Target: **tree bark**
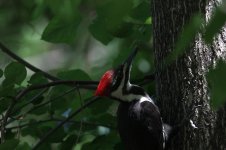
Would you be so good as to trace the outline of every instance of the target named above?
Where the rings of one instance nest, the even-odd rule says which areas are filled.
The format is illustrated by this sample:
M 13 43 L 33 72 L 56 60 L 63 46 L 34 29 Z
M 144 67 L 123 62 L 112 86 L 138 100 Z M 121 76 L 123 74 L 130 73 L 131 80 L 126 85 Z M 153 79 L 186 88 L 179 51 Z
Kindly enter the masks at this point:
M 211 17 L 212 13 L 218 2 L 213 0 L 209 1 L 201 0 L 197 1 L 191 0 L 152 0 L 153 37 L 153 44 L 155 55 L 156 79 L 156 87 L 157 101 L 160 107 L 164 122 L 168 123 L 173 126 L 177 124 L 192 112 L 194 113 L 191 117 L 192 121 L 197 128 L 188 123 L 180 129 L 179 134 L 172 140 L 171 149 L 176 150 L 224 150 L 226 147 L 226 112 L 226 108 L 223 108 L 216 112 L 212 110 L 209 104 L 209 96 L 207 83 L 205 75 L 210 66 L 214 65 L 219 58 L 226 58 L 226 43 L 225 45 L 226 37 L 225 31 L 223 28 L 221 33 L 215 37 L 214 43 L 210 46 L 205 45 L 200 34 L 198 34 L 183 56 L 174 61 L 174 63 L 163 69 L 164 64 L 163 63 L 165 58 L 174 48 L 178 36 L 194 14 L 197 13 L 201 13 L 206 16 L 206 23 Z M 200 107 L 194 107 L 200 105 Z

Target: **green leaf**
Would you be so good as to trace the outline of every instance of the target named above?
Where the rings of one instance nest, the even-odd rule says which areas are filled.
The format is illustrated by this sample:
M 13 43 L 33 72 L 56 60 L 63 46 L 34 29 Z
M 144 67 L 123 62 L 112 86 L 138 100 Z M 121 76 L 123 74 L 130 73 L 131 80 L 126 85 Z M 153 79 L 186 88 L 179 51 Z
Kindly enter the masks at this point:
M 93 114 L 98 115 L 96 114 L 101 114 L 107 110 L 108 110 L 111 105 L 113 102 L 112 100 L 106 99 L 100 99 L 100 100 L 90 106 L 90 108 Z
M 200 29 L 201 26 L 203 22 L 202 16 L 200 14 L 196 14 L 191 20 L 188 25 L 186 25 L 183 31 L 179 37 L 177 42 L 175 48 L 166 59 L 166 63 L 164 64 L 168 64 L 170 63 L 177 58 L 183 54 L 186 50 L 189 45 L 194 39 L 196 35 Z
M 209 84 L 211 100 L 211 104 L 214 108 L 218 108 L 224 104 L 226 100 L 226 79 L 225 81 L 226 73 L 226 64 L 223 60 L 219 60 L 216 67 L 211 69 L 210 70 L 207 75 L 207 79 Z
M 56 16 L 66 17 L 68 18 L 69 16 L 69 18 L 73 15 L 78 13 L 79 12 L 78 8 L 79 10 L 80 1 L 82 0 L 72 0 L 68 1 L 56 0 L 46 0 L 40 3 L 44 3 L 45 6 L 48 6 L 52 13 Z
M 6 79 L 9 83 L 21 84 L 22 81 L 26 78 L 27 72 L 25 66 L 24 66 L 21 64 L 17 62 L 13 62 L 11 63 L 7 66 L 6 67 L 4 73 L 4 75 Z
M 4 70 L 0 69 L 0 79 L 3 75 L 3 71 Z
M 89 29 L 92 34 L 95 38 L 101 42 L 106 45 L 112 40 L 114 35 L 121 37 L 128 34 L 129 33 L 128 32 L 123 24 L 123 21 L 125 21 L 125 18 L 128 17 L 132 9 L 133 3 L 131 0 L 122 0 L 124 1 L 118 0 L 109 0 L 102 5 L 98 7 L 97 8 L 97 12 L 98 16 L 93 22 L 90 26 Z M 123 28 L 124 30 L 123 32 L 128 33 L 126 34 L 119 34 L 120 29 L 122 31 Z
M 148 24 L 144 24 L 144 26 L 143 24 L 141 29 L 141 26 L 134 26 L 133 33 L 133 38 L 139 41 L 143 41 L 146 42 L 150 41 L 150 39 L 152 35 L 152 25 Z
M 62 72 L 59 72 L 57 76 L 62 79 L 69 80 L 91 80 L 91 79 L 87 73 L 82 70 L 78 69 L 74 69 L 76 70 L 70 70 Z
M 77 95 L 76 89 L 72 90 L 71 91 L 72 87 L 64 86 L 57 86 L 55 87 L 51 90 L 51 91 L 49 95 L 50 95 L 51 105 L 51 110 L 58 111 L 59 113 L 59 114 L 64 112 L 68 109 L 74 106 L 72 104 L 74 100 L 78 100 L 80 99 L 76 99 Z M 62 97 L 60 97 L 60 95 L 65 95 Z M 66 93 L 68 94 L 63 94 Z
M 8 139 L 10 140 L 6 140 L 4 143 L 0 144 L 0 150 L 14 150 L 17 145 L 19 144 L 19 140 L 15 139 Z
M 1 99 L 0 100 L 0 114 L 1 114 L 5 111 L 6 111 L 12 100 L 12 99 L 7 98 L 3 98 Z
M 114 146 L 119 142 L 119 136 L 118 138 L 117 133 L 113 132 L 107 135 L 99 136 L 96 138 L 91 142 L 83 145 L 82 150 L 114 150 Z
M 56 17 L 51 20 L 45 29 L 42 35 L 42 40 L 43 40 L 55 43 L 70 43 L 74 41 L 76 36 L 77 30 L 77 28 L 81 20 L 81 17 L 77 15 L 77 16 L 68 19 L 66 18 L 60 17 Z
M 28 102 L 28 101 L 35 105 L 39 104 L 43 101 L 45 97 L 44 96 L 45 92 L 46 94 L 45 89 L 37 89 L 39 90 L 35 90 L 31 91 L 28 93 L 23 97 L 24 101 L 22 101 L 17 105 L 20 106 L 21 106 Z M 34 85 L 38 85 L 48 83 L 48 80 L 44 77 L 42 73 L 37 73 L 33 74 L 28 82 L 29 84 Z M 36 113 L 38 114 L 41 112 L 39 111 L 35 111 L 35 115 Z
M 14 139 L 16 135 L 16 133 L 15 132 L 11 130 L 7 130 L 7 132 L 5 134 L 5 139 L 9 139 L 7 140 L 11 139 Z
M 103 20 L 97 18 L 97 19 L 93 21 L 91 25 L 89 26 L 89 30 L 94 37 L 95 38 L 99 41 L 106 45 L 113 39 L 113 37 L 107 30 Z
M 41 84 L 48 83 L 48 80 L 44 77 L 42 73 L 34 73 L 31 77 L 29 81 L 27 82 L 33 85 Z
M 143 1 L 143 2 L 139 4 L 139 5 L 132 9 L 134 10 L 131 12 L 131 16 L 135 19 L 139 20 L 143 22 L 148 18 L 150 17 L 150 3 L 147 2 L 149 1 Z
M 49 135 L 48 141 L 56 143 L 57 142 L 61 142 L 64 138 L 66 135 L 66 134 L 63 127 L 62 127 L 58 129 L 50 136 Z M 50 130 L 49 128 L 48 132 Z
M 27 144 L 29 143 L 25 143 L 18 145 L 18 148 L 17 146 L 15 150 L 30 150 L 32 148 Z
M 80 98 L 77 93 L 77 91 L 75 88 L 66 86 L 55 86 L 51 91 L 49 95 L 50 95 L 50 99 L 52 100 L 51 104 L 51 108 L 55 111 L 58 111 L 58 113 L 62 113 L 68 109 L 70 108 L 72 109 L 76 109 L 76 108 L 81 106 L 81 103 Z M 60 79 L 71 80 L 91 80 L 87 73 L 84 72 L 84 71 L 76 69 L 77 70 L 71 70 L 58 73 L 58 75 L 57 75 Z M 68 94 L 65 95 L 59 99 L 58 100 L 59 95 L 61 95 L 64 93 L 68 93 Z M 68 92 L 70 92 L 69 94 Z
M 45 2 L 48 7 L 49 5 L 50 10 L 51 10 L 55 17 L 51 20 L 45 29 L 42 35 L 42 39 L 50 42 L 57 43 L 71 43 L 75 40 L 77 32 L 77 27 L 79 26 L 81 19 L 79 11 L 80 1 L 81 0 L 71 0 L 67 1 L 55 0 L 47 0 L 43 2 Z
M 13 85 L 11 84 L 7 86 L 0 86 L 0 97 L 9 97 L 10 96 L 11 97 L 15 95 L 16 93 L 16 91 Z M 4 81 L 3 82 L 4 84 Z
M 71 150 L 76 144 L 76 142 L 74 141 L 76 141 L 78 137 L 74 134 L 72 135 L 71 135 L 64 141 L 62 143 L 61 149 L 64 150 Z
M 27 103 L 29 100 L 32 104 L 36 105 L 41 103 L 44 99 L 44 94 L 47 92 L 43 92 L 46 90 L 44 89 L 37 89 L 39 90 L 35 90 L 31 91 L 24 96 L 24 100 L 23 102 Z M 34 73 L 31 77 L 29 81 L 28 82 L 29 84 L 34 85 L 38 85 L 48 83 L 48 80 L 44 77 L 42 73 Z M 39 114 L 41 112 L 39 111 L 35 111 L 35 113 Z M 24 105 L 22 102 L 21 105 Z
M 40 104 L 45 100 L 43 95 L 45 94 L 40 90 L 36 90 L 36 91 L 29 92 L 24 98 L 24 99 L 27 103 L 28 101 L 34 105 L 36 105 Z
M 111 115 L 112 114 L 103 113 L 105 114 L 101 113 L 103 114 L 100 114 L 96 116 L 89 116 L 91 117 L 95 117 L 90 119 L 92 123 L 93 122 L 97 123 L 103 126 L 107 126 L 106 127 L 110 126 L 114 128 L 116 128 L 117 124 L 116 126 L 117 119 L 116 117 Z
M 22 129 L 22 135 L 30 135 L 34 137 L 37 137 L 41 138 L 42 137 L 57 124 L 57 121 L 53 127 L 50 127 L 47 123 L 43 124 L 39 124 L 30 126 L 27 128 Z M 50 136 L 49 137 L 45 142 L 45 143 L 56 142 L 61 142 L 64 138 L 66 135 L 63 127 L 62 127 L 58 129 Z
M 74 120 L 78 121 L 90 119 L 88 118 L 93 116 L 94 115 L 90 112 L 92 111 L 88 108 L 85 109 L 74 118 Z M 75 99 L 74 102 L 77 101 L 75 102 L 79 102 L 80 105 L 76 104 L 77 105 L 72 104 L 74 105 L 72 109 L 72 110 L 69 115 L 73 113 L 74 111 L 78 110 L 78 107 L 79 109 L 82 105 L 79 99 Z
M 103 20 L 105 25 L 107 29 L 108 30 L 110 31 L 119 25 L 123 20 L 126 16 L 128 16 L 131 11 L 133 6 L 133 2 L 130 0 L 122 0 L 124 1 L 118 0 L 110 0 L 100 7 L 97 10 L 98 17 Z
M 42 137 L 50 130 L 52 129 L 49 127 L 43 126 L 47 124 L 45 122 L 45 124 L 41 125 L 43 124 L 32 125 L 25 128 L 22 128 L 21 131 L 21 135 L 29 137 L 35 139 L 33 138 L 38 139 Z M 39 149 L 44 150 L 49 150 L 51 149 L 50 144 L 51 144 L 50 139 L 48 139 L 44 141 L 39 148 Z M 56 124 L 52 127 L 53 128 Z
M 42 115 L 48 112 L 49 110 L 50 112 L 49 107 L 48 105 L 47 105 L 40 107 L 36 109 L 35 108 L 39 106 L 40 105 L 35 105 L 37 106 L 32 107 L 35 109 L 30 112 L 28 113 L 38 115 Z
M 206 28 L 206 32 L 205 33 L 204 38 L 207 43 L 211 43 L 213 39 L 214 36 L 218 33 L 219 33 L 220 29 L 225 25 L 226 19 L 226 14 L 225 7 L 226 5 L 221 5 L 223 6 L 219 7 L 215 10 L 214 16 L 211 19 Z
M 116 27 L 111 32 L 110 30 L 111 35 L 112 35 L 119 38 L 124 38 L 130 36 L 133 31 L 133 24 L 131 23 L 126 22 L 122 22 L 121 24 Z
M 146 19 L 145 24 L 152 24 L 152 18 L 150 17 Z
M 59 115 L 64 112 L 68 110 L 68 109 L 75 110 L 81 106 L 82 105 L 81 102 L 80 97 L 76 88 L 75 87 L 71 87 L 65 86 L 61 85 L 63 86 L 59 86 L 53 87 L 49 94 L 49 100 L 51 100 L 51 110 L 53 110 L 59 114 Z M 86 93 L 81 93 L 83 102 L 86 96 L 86 95 L 90 95 L 89 93 L 85 92 Z M 82 112 L 86 112 L 86 109 L 85 111 Z M 84 113 L 79 113 L 82 114 Z M 75 117 L 78 118 L 80 117 Z

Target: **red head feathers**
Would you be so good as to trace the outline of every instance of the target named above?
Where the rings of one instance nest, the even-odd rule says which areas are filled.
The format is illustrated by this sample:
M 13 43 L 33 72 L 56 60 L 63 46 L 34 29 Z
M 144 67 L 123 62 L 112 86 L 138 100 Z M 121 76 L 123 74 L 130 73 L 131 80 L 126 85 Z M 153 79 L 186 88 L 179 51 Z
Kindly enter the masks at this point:
M 96 93 L 95 91 L 95 96 L 108 96 L 110 91 L 110 87 L 113 79 L 113 70 L 110 70 L 106 72 L 102 77 L 97 88 Z

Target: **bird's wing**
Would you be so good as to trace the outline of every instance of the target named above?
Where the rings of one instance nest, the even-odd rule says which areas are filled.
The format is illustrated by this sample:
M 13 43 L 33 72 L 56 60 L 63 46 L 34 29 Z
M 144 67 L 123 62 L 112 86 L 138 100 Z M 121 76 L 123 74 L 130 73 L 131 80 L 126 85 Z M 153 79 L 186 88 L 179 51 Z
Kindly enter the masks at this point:
M 142 120 L 144 126 L 147 127 L 148 132 L 153 136 L 155 137 L 153 138 L 157 140 L 156 141 L 160 146 L 161 147 L 163 146 L 163 124 L 162 122 L 160 113 L 156 105 L 155 106 L 152 102 L 146 101 L 145 101 L 140 104 L 141 109 L 140 114 L 140 116 L 143 118 L 139 118 Z M 163 148 L 159 148 L 161 149 Z

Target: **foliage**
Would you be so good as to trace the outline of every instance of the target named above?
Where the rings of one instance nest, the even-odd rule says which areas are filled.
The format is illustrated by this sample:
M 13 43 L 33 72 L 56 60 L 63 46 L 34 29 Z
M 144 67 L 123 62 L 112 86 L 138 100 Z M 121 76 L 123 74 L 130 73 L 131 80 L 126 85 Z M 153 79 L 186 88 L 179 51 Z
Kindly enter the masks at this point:
M 89 90 L 82 90 L 83 86 L 88 85 L 97 86 L 92 81 L 91 77 L 83 70 L 79 69 L 64 69 L 64 71 L 56 70 L 56 78 L 49 78 L 42 72 L 35 71 L 31 76 L 27 73 L 27 69 L 32 69 L 21 62 L 12 62 L 3 69 L 0 70 L 0 77 L 3 79 L 0 90 L 0 113 L 8 113 L 3 117 L 7 117 L 4 125 L 7 132 L 4 136 L 5 142 L 0 148 L 3 149 L 30 149 L 40 142 L 37 148 L 44 149 L 108 149 L 120 149 L 120 141 L 116 129 L 116 119 L 115 114 L 118 103 L 108 99 L 100 99 L 88 107 L 80 109 L 85 105 L 90 102 L 90 97 L 92 97 L 94 92 Z M 66 43 L 70 45 L 79 41 L 78 35 L 80 35 L 79 30 L 87 30 L 95 39 L 106 45 L 115 40 L 121 40 L 120 53 L 114 66 L 118 65 L 126 56 L 135 45 L 131 45 L 131 41 L 143 45 L 144 55 L 146 58 L 149 47 L 145 46 L 150 39 L 151 35 L 151 28 L 149 10 L 149 4 L 147 1 L 139 0 L 132 1 L 128 0 L 123 1 L 117 0 L 93 1 L 88 0 L 82 1 L 77 0 L 65 1 L 50 1 L 52 0 L 40 1 L 37 0 L 33 2 L 24 0 L 20 4 L 21 9 L 25 14 L 30 13 L 32 17 L 26 16 L 22 17 L 20 21 L 29 22 L 34 22 L 43 18 L 48 20 L 47 24 L 42 33 L 41 39 L 53 43 Z M 69 84 L 57 84 L 53 86 L 48 86 L 53 83 L 57 83 L 57 81 L 51 81 L 52 79 L 67 80 Z M 11 28 L 11 18 L 5 21 L 5 26 Z M 137 60 L 134 67 L 137 75 L 141 72 L 138 68 Z M 86 81 L 91 83 L 84 84 L 82 83 L 74 84 L 73 81 Z M 58 126 L 59 127 L 46 138 L 43 137 Z M 18 32 L 24 25 L 18 22 Z M 59 126 L 64 121 L 75 114 L 77 115 Z M 4 6 L 10 6 L 10 3 L 4 2 Z M 76 113 L 79 109 L 83 110 L 79 114 Z M 19 35 L 21 33 L 17 32 L 15 34 Z M 144 58 L 138 56 L 140 60 Z M 83 26 L 85 21 L 87 25 Z M 94 16 L 87 14 L 95 14 Z M 2 19 L 6 19 L 4 15 Z M 18 137 L 18 130 L 20 132 Z
M 0 112 L 3 116 L 1 119 L 1 132 L 5 131 L 4 138 L 5 142 L 0 145 L 0 149 L 30 149 L 38 143 L 39 149 L 74 149 L 76 150 L 123 149 L 116 130 L 116 119 L 115 114 L 118 103 L 105 98 L 100 99 L 91 104 L 90 98 L 93 96 L 93 87 L 96 87 L 97 83 L 92 81 L 94 77 L 86 71 L 79 69 L 72 69 L 69 67 L 61 68 L 55 69 L 56 78 L 49 78 L 44 72 L 35 70 L 32 75 L 28 74 L 27 70 L 32 68 L 26 64 L 19 62 L 10 62 L 7 66 L 0 69 Z M 111 65 L 116 66 L 123 61 L 133 47 L 139 46 L 141 52 L 136 59 L 134 64 L 132 78 L 143 79 L 140 75 L 146 73 L 141 71 L 139 67 L 142 63 L 146 63 L 148 67 L 147 72 L 154 73 L 153 60 L 153 51 L 150 52 L 151 46 L 150 41 L 152 37 L 152 23 L 149 11 L 150 5 L 149 1 L 143 0 L 105 0 L 101 1 L 97 0 L 86 0 L 82 1 L 78 0 L 63 1 L 59 0 L 36 0 L 34 1 L 24 0 L 20 2 L 17 0 L 18 7 L 7 1 L 1 3 L 5 8 L 1 10 L 0 19 L 4 22 L 0 26 L 1 33 L 7 40 L 7 35 L 13 35 L 17 38 L 21 36 L 24 23 L 38 22 L 41 20 L 47 20 L 45 28 L 42 30 L 41 39 L 51 43 L 65 43 L 71 46 L 80 43 L 86 31 L 94 38 L 104 45 L 110 45 L 115 42 L 118 44 L 119 54 Z M 165 59 L 172 62 L 182 55 L 199 31 L 205 32 L 204 37 L 207 43 L 211 42 L 214 36 L 218 32 L 225 22 L 225 12 L 218 8 L 215 14 L 206 28 L 201 28 L 203 21 L 201 15 L 194 15 L 190 22 L 186 25 L 179 38 L 174 51 Z M 215 69 L 211 69 L 208 75 L 208 79 L 211 86 L 212 106 L 219 107 L 224 103 L 226 98 L 224 92 L 226 86 L 224 82 L 225 72 L 226 68 L 224 63 L 220 60 Z M 103 72 L 99 72 L 110 66 L 105 67 L 94 68 L 92 73 L 100 77 Z M 144 88 L 151 89 L 149 93 L 154 92 L 153 84 Z M 76 47 L 76 56 L 83 52 Z M 9 32 L 2 30 L 7 27 Z M 81 64 L 85 64 L 83 57 Z M 75 82 L 77 81 L 87 81 L 85 82 Z M 47 138 L 44 137 L 51 133 Z
M 184 28 L 184 29 L 181 34 L 177 41 L 176 46 L 172 53 L 171 52 L 167 59 L 166 57 L 167 64 L 172 62 L 177 58 L 184 54 L 184 51 L 189 48 L 188 47 L 192 40 L 194 40 L 195 37 L 198 32 L 199 30 L 200 32 L 200 28 L 203 23 L 203 20 L 201 15 L 199 14 L 197 14 L 193 16 L 189 23 Z
M 217 108 L 222 106 L 226 100 L 225 89 L 226 91 L 226 80 L 224 79 L 226 75 L 226 63 L 222 61 L 224 60 L 219 60 L 217 64 L 216 68 L 211 68 L 207 75 L 208 78 L 207 79 L 209 80 L 211 96 L 211 103 L 214 108 Z
M 217 33 L 219 33 L 220 30 L 224 25 L 226 21 L 226 15 L 225 8 L 226 2 L 224 2 L 224 4 L 220 7 L 217 8 L 214 15 L 211 19 L 208 25 L 207 25 L 205 34 L 204 38 L 207 43 L 211 43 L 214 37 Z
M 11 63 L 5 68 L 4 73 L 5 80 L 3 81 L 4 83 L 7 82 L 9 84 L 21 84 L 21 83 L 26 77 L 26 68 L 21 64 L 14 62 Z

